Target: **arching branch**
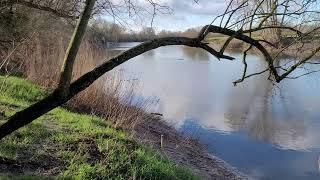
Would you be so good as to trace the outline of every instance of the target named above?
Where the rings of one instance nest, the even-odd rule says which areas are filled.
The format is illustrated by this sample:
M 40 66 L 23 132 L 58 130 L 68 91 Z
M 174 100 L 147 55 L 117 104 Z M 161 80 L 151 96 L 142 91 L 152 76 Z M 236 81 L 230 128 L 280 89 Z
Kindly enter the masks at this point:
M 161 38 L 146 42 L 139 45 L 126 51 L 119 55 L 107 61 L 101 65 L 97 67 L 91 71 L 85 74 L 75 81 L 70 84 L 70 88 L 67 96 L 60 96 L 60 89 L 57 89 L 47 97 L 31 106 L 15 114 L 8 119 L 0 128 L 0 139 L 8 135 L 14 131 L 30 123 L 35 119 L 59 106 L 63 104 L 69 100 L 77 94 L 82 91 L 88 87 L 96 80 L 104 74 L 109 71 L 123 63 L 137 56 L 154 49 L 164 46 L 177 45 L 181 45 L 198 48 L 202 48 L 218 58 L 227 59 L 233 59 L 231 56 L 222 55 L 206 44 L 202 42 L 200 38 L 174 37 L 168 37 L 166 38 Z
M 230 11 L 225 11 L 224 16 L 228 13 L 230 17 L 228 18 L 224 27 L 209 25 L 203 27 L 198 37 L 198 38 L 177 37 L 159 38 L 141 44 L 124 52 L 116 57 L 109 60 L 82 76 L 74 82 L 70 84 L 69 90 L 65 96 L 59 96 L 61 90 L 57 89 L 44 99 L 8 118 L 8 119 L 0 128 L 0 139 L 20 128 L 30 123 L 35 119 L 66 102 L 80 92 L 87 88 L 95 81 L 104 74 L 123 63 L 145 52 L 164 46 L 177 45 L 181 45 L 204 49 L 219 59 L 227 59 L 231 60 L 234 58 L 223 54 L 230 42 L 226 43 L 222 50 L 217 51 L 211 47 L 206 43 L 203 42 L 204 38 L 210 33 L 218 33 L 230 37 L 230 41 L 236 39 L 246 43 L 260 51 L 264 57 L 268 65 L 267 69 L 257 73 L 246 75 L 247 66 L 244 58 L 245 70 L 241 80 L 269 71 L 276 82 L 279 82 L 288 77 L 288 75 L 300 66 L 310 60 L 316 53 L 320 51 L 320 46 L 311 52 L 309 56 L 299 61 L 289 68 L 288 67 L 282 75 L 278 73 L 277 69 L 284 69 L 281 67 L 274 67 L 274 59 L 267 50 L 260 42 L 268 43 L 267 39 L 265 41 L 254 39 L 251 35 L 251 33 L 260 31 L 264 29 L 277 29 L 281 28 L 299 35 L 299 36 L 307 38 L 306 34 L 301 35 L 301 31 L 295 27 L 286 27 L 281 24 L 279 27 L 276 20 L 272 25 L 268 22 L 269 18 L 279 15 L 277 6 L 281 5 L 280 3 L 276 6 L 272 6 L 271 9 L 262 16 L 255 13 L 259 10 L 253 10 L 254 14 L 245 17 L 239 21 L 232 23 L 231 18 L 235 13 L 234 9 Z M 251 19 L 251 24 L 248 30 L 241 30 L 247 22 L 248 23 L 246 19 Z M 240 29 L 230 29 L 239 23 L 243 23 Z M 237 11 L 242 9 L 243 5 L 241 5 L 235 9 Z M 253 28 L 253 22 L 259 26 L 257 28 Z M 296 15 L 291 13 L 286 12 L 289 15 Z M 13 0 L 22 2 L 23 0 Z M 249 36 L 245 34 L 249 32 Z M 257 9 L 260 7 L 259 3 Z

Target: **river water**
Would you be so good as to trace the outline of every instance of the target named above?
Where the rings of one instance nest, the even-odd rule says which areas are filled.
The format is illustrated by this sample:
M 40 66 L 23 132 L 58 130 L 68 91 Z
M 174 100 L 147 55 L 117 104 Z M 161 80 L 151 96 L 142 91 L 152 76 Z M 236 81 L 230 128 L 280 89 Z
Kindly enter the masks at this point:
M 241 77 L 243 65 L 241 61 L 241 55 L 236 53 L 230 53 L 238 59 L 234 61 L 223 60 L 219 61 L 205 51 L 181 46 L 170 46 L 161 48 L 148 52 L 133 59 L 118 67 L 117 70 L 124 71 L 126 78 L 138 79 L 141 86 L 136 95 L 140 99 L 152 97 L 159 100 L 153 111 L 162 113 L 166 121 L 186 136 L 197 138 L 201 143 L 205 145 L 210 153 L 219 157 L 246 174 L 257 179 L 291 179 L 320 179 L 318 159 L 320 155 L 320 84 L 319 74 L 313 74 L 293 80 L 286 80 L 275 86 L 267 79 L 267 74 L 253 77 L 234 87 L 232 82 Z M 261 57 L 254 55 L 250 55 L 247 61 L 249 65 L 248 72 L 256 72 L 265 68 L 265 63 Z M 118 47 L 107 50 L 112 54 L 116 54 L 136 44 L 132 43 L 121 43 Z M 304 68 L 295 72 L 295 76 L 305 72 Z

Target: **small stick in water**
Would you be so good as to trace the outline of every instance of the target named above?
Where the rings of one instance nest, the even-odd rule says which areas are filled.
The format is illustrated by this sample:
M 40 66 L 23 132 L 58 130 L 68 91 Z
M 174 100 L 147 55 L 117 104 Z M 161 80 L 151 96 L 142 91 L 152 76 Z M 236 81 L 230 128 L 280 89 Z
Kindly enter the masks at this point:
M 320 172 L 320 156 L 318 156 L 318 166 Z
M 163 148 L 163 135 L 161 133 L 161 137 L 160 144 L 161 148 Z

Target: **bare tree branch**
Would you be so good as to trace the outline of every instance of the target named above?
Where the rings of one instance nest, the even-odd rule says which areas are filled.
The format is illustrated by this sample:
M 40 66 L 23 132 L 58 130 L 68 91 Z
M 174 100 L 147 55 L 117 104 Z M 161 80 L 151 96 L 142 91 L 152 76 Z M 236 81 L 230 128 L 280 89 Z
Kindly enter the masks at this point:
M 74 14 L 69 11 L 65 11 L 61 9 L 56 9 L 49 6 L 42 5 L 41 3 L 37 3 L 33 1 L 23 0 L 5 0 L 2 2 L 0 2 L 0 7 L 3 6 L 16 4 L 18 5 L 22 5 L 27 7 L 36 9 L 52 13 L 53 14 L 60 17 L 67 18 L 77 19 L 79 16 Z

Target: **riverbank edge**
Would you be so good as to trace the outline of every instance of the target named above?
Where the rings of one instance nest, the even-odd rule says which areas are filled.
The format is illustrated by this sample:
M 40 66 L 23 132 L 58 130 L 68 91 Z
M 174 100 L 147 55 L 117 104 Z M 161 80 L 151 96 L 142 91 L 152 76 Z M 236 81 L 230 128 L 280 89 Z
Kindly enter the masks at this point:
M 131 133 L 136 140 L 141 143 L 150 147 L 160 153 L 174 162 L 179 165 L 181 165 L 190 169 L 196 174 L 205 179 L 229 180 L 254 179 L 241 172 L 237 169 L 215 155 L 211 154 L 207 151 L 205 146 L 195 139 L 181 135 L 177 130 L 164 121 L 163 117 L 156 117 L 152 116 L 145 120 L 140 123 L 133 129 Z M 163 143 L 161 148 L 161 135 Z
M 172 127 L 166 123 L 161 118 L 150 115 L 141 121 L 131 130 L 126 130 L 128 134 L 132 136 L 134 141 L 138 142 L 142 147 L 150 147 L 157 152 L 162 155 L 166 157 L 173 162 L 178 165 L 189 169 L 196 174 L 205 179 L 249 179 L 249 178 L 219 158 L 209 154 L 205 149 L 205 147 L 198 142 L 196 140 L 184 137 L 176 130 Z M 161 135 L 163 138 L 163 145 L 161 148 Z M 82 114 L 84 112 L 78 112 Z M 20 78 L 18 79 L 25 80 Z
M 109 121 L 93 114 L 74 112 L 62 107 L 58 107 L 40 117 L 31 123 L 14 132 L 0 141 L 0 179 L 22 179 L 114 179 L 200 179 L 187 168 L 175 164 L 167 158 L 146 146 L 142 145 L 137 142 L 125 131 L 121 128 L 117 128 Z M 12 116 L 16 112 L 25 108 L 48 95 L 48 91 L 24 79 L 16 77 L 8 77 L 0 76 L 0 124 L 4 123 L 8 117 Z

